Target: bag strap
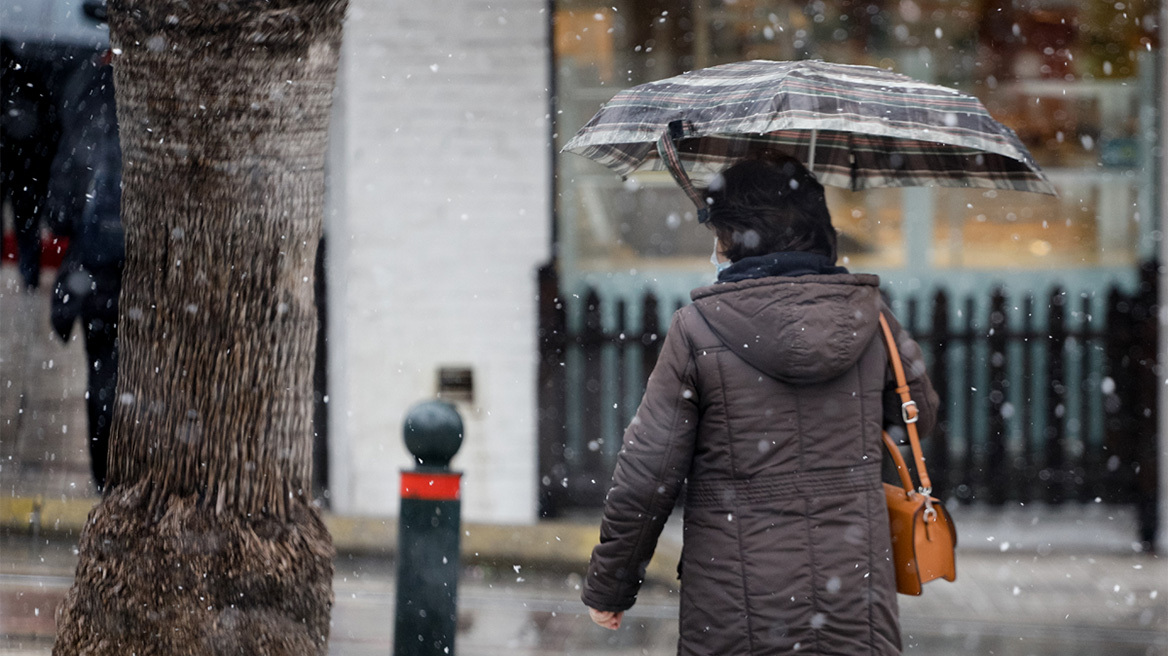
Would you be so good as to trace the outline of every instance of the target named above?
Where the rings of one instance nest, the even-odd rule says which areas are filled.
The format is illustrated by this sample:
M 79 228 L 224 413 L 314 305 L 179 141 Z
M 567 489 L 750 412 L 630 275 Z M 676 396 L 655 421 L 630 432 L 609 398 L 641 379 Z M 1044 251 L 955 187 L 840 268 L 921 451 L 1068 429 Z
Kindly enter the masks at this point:
M 928 474 L 917 428 L 918 410 L 916 403 L 911 398 L 898 348 L 890 327 L 883 313 L 880 313 L 879 319 L 897 384 L 896 390 L 902 402 L 901 409 L 913 454 L 918 476 L 920 480 L 920 487 L 918 491 L 928 499 L 932 491 L 932 486 Z M 907 466 L 897 447 L 885 432 L 884 442 L 896 463 L 899 474 L 906 491 L 912 492 L 911 478 L 907 471 Z
M 910 495 L 914 493 L 915 489 L 906 463 L 897 445 L 888 434 L 885 430 L 882 434 L 884 445 L 894 461 L 895 466 L 905 492 Z

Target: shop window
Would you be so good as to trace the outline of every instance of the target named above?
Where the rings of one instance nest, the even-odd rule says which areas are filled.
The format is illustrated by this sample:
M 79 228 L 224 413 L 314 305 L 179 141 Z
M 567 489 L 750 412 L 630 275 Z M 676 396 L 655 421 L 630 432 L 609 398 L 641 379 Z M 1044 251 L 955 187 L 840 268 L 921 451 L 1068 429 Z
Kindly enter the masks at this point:
M 908 230 L 928 231 L 928 267 L 976 269 L 1130 265 L 1140 258 L 1137 245 L 1151 233 L 1154 199 L 1146 190 L 1154 187 L 1152 119 L 1158 98 L 1149 65 L 1158 53 L 1158 1 L 1140 0 L 1111 3 L 1092 0 L 988 0 L 976 3 L 945 0 L 743 0 L 603 2 L 560 0 L 555 14 L 559 147 L 619 89 L 701 67 L 754 58 L 782 60 L 808 58 L 885 67 L 976 95 L 997 119 L 1014 128 L 1061 193 L 1057 199 L 1022 193 L 934 188 L 923 216 L 905 221 L 906 193 L 895 189 L 852 193 L 829 188 L 829 204 L 841 238 L 841 254 L 854 269 L 905 268 Z M 666 174 L 643 174 L 624 182 L 599 165 L 572 154 L 559 155 L 558 215 L 561 252 L 574 267 L 595 270 L 666 266 L 695 271 L 708 269 L 709 233 L 695 226 L 694 210 Z

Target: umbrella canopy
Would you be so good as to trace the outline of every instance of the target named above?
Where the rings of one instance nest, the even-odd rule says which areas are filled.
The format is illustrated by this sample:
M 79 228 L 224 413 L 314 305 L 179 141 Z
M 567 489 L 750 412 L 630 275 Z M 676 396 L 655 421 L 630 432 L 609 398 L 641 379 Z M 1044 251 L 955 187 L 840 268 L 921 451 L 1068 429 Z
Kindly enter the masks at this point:
M 872 188 L 934 185 L 1028 191 L 1056 195 L 1054 190 L 1015 133 L 991 117 L 977 98 L 879 68 L 812 61 L 780 62 L 752 60 L 703 69 L 619 91 L 563 148 L 598 161 L 625 177 L 636 171 L 669 170 L 701 209 L 706 205 L 682 168 L 706 178 L 745 158 L 778 151 L 806 163 L 821 183 L 856 190 Z

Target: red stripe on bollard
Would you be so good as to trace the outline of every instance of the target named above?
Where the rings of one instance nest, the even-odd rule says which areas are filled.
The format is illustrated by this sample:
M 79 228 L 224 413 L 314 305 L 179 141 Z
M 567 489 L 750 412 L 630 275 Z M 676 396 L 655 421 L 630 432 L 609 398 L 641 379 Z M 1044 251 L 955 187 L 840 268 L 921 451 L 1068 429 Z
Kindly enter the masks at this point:
M 460 482 L 461 474 L 455 473 L 440 473 L 402 472 L 401 485 L 401 498 L 442 501 L 455 501 L 460 499 Z

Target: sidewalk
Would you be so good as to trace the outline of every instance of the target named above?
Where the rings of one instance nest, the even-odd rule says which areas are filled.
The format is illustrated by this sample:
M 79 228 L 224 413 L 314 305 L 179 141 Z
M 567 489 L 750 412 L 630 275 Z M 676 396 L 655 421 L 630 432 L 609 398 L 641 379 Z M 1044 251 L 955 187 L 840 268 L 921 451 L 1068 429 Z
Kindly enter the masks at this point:
M 900 597 L 906 653 L 940 654 L 1168 656 L 1168 562 L 1146 555 L 1100 555 L 977 550 L 963 550 L 958 557 L 959 581 L 930 583 L 921 598 Z M 534 527 L 491 527 L 499 543 L 481 538 L 469 541 L 460 586 L 458 651 L 465 654 L 504 654 L 511 656 L 554 654 L 671 654 L 675 652 L 677 591 L 672 582 L 655 576 L 649 581 L 621 631 L 610 633 L 591 625 L 578 598 L 584 561 L 570 539 L 546 546 L 544 539 L 554 533 L 570 536 L 587 530 L 578 524 Z M 53 611 L 69 587 L 76 560 L 72 541 L 7 533 L 0 543 L 0 654 L 48 654 L 54 634 Z M 355 656 L 391 651 L 395 590 L 392 557 L 341 552 L 337 560 L 331 654 Z M 657 555 L 654 569 L 671 568 L 675 560 Z M 496 548 L 475 552 L 472 545 L 480 541 Z M 540 567 L 525 560 L 533 556 Z
M 2 266 L 0 270 L 0 427 L 0 490 L 5 496 L 66 498 L 85 497 L 94 493 L 90 477 L 85 403 L 86 383 L 86 365 L 81 330 L 75 326 L 69 343 L 65 343 L 52 333 L 49 319 L 51 291 L 57 271 L 43 269 L 40 288 L 25 292 L 15 266 Z

